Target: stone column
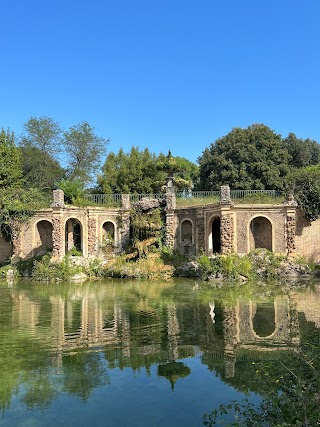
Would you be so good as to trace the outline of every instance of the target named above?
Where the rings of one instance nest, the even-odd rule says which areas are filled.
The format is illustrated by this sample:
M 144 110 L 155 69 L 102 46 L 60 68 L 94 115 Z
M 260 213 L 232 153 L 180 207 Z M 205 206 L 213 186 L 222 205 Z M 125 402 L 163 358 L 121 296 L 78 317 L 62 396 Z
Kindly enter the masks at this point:
M 220 210 L 221 214 L 220 221 L 220 230 L 221 250 L 221 254 L 230 254 L 234 252 L 234 216 L 231 210 L 233 204 L 231 200 L 230 192 L 230 188 L 228 185 L 220 186 Z
M 11 233 L 11 237 L 13 249 L 13 254 L 11 258 L 11 263 L 16 263 L 20 261 L 21 244 L 21 240 L 22 224 L 21 222 L 15 219 L 12 219 L 10 223 Z
M 199 254 L 205 250 L 205 224 L 204 209 L 203 207 L 199 207 L 196 212 L 196 254 Z
M 121 223 L 120 236 L 119 249 L 120 253 L 122 251 L 129 245 L 130 241 L 130 211 L 124 209 L 121 213 Z
M 97 251 L 97 223 L 96 218 L 92 217 L 88 219 L 88 256 L 91 257 L 95 256 Z
M 225 307 L 223 312 L 224 316 L 223 324 L 224 344 L 224 352 L 225 374 L 226 378 L 230 378 L 234 377 L 235 373 L 235 360 L 234 349 L 237 343 L 237 317 L 236 308 L 230 307 Z
M 174 211 L 176 207 L 176 197 L 173 189 L 170 188 L 166 189 L 168 190 L 165 196 L 166 200 L 166 229 L 165 242 L 166 246 L 170 247 L 170 248 L 174 249 L 175 243 L 175 213 Z
M 65 240 L 64 242 L 65 234 L 64 226 L 59 210 L 55 212 L 55 209 L 54 212 L 52 223 L 53 227 L 52 233 L 53 249 L 52 254 L 53 252 L 53 260 L 58 261 L 62 259 L 65 253 Z
M 53 190 L 53 202 L 50 207 L 63 208 L 65 207 L 64 200 L 64 194 L 63 190 L 57 189 L 58 190 Z
M 287 199 L 283 205 L 286 209 L 286 227 L 285 225 L 286 233 L 286 251 L 288 257 L 294 257 L 296 253 L 295 239 L 296 235 L 296 215 L 297 203 L 294 199 L 293 195 L 288 195 Z

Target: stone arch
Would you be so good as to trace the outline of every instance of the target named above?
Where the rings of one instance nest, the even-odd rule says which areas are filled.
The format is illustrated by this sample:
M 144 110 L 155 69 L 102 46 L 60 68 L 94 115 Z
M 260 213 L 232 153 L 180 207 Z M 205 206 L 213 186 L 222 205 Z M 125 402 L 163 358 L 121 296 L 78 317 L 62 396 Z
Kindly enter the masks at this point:
M 114 245 L 115 244 L 116 236 L 116 227 L 113 221 L 108 220 L 104 222 L 102 226 L 102 241 L 108 242 L 113 244 Z
M 53 247 L 53 241 L 52 237 L 53 227 L 51 221 L 44 219 L 40 219 L 35 225 L 34 233 L 33 252 L 33 256 L 40 256 L 45 254 L 48 252 L 52 251 Z
M 1 224 L 0 231 L 0 263 L 10 259 L 13 254 L 13 250 L 12 235 L 12 231 L 10 226 L 5 224 Z
M 249 225 L 249 245 L 250 251 L 259 248 L 263 248 L 268 250 L 273 251 L 273 229 L 271 220 L 265 216 L 257 216 L 252 218 Z
M 216 253 L 220 253 L 221 251 L 221 234 L 220 230 L 221 224 L 221 220 L 219 216 L 215 216 L 210 220 L 209 225 L 208 246 L 208 252 L 209 254 Z
M 193 222 L 189 219 L 185 219 L 181 222 L 180 227 L 180 239 L 181 245 L 188 246 L 193 245 L 194 241 Z
M 65 252 L 67 253 L 74 248 L 79 252 L 83 252 L 83 228 L 82 224 L 79 219 L 75 218 L 72 217 L 67 220 L 65 224 Z

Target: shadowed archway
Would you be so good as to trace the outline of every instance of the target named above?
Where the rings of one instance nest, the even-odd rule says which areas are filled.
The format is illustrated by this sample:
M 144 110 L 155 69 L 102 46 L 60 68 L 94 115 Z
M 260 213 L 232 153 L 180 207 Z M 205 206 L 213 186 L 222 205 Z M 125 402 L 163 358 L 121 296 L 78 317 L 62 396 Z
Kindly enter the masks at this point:
M 268 249 L 266 250 L 272 251 L 272 225 L 270 221 L 265 217 L 260 216 L 252 219 L 250 226 L 250 250 L 261 248 Z

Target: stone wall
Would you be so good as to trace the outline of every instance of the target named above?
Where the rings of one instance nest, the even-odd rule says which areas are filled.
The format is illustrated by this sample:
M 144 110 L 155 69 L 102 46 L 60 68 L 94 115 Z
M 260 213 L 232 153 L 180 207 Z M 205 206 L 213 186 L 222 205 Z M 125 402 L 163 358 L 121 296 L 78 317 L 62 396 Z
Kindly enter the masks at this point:
M 297 208 L 296 221 L 296 235 L 295 237 L 296 253 L 316 262 L 320 262 L 320 219 L 311 222 L 305 219 L 303 211 Z

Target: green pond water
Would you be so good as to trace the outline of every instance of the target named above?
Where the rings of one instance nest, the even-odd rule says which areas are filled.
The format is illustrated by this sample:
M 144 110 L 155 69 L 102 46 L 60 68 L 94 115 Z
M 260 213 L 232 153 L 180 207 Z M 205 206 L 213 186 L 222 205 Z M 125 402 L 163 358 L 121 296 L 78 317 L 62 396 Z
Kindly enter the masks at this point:
M 27 281 L 10 284 L 0 281 L 0 427 L 71 426 L 147 427 L 204 426 L 204 414 L 233 400 L 241 400 L 246 396 L 256 405 L 270 392 L 275 392 L 283 377 L 299 367 L 299 358 L 305 345 L 318 345 L 320 341 L 320 288 L 316 285 L 300 290 L 292 286 L 284 291 L 279 286 L 263 285 L 256 288 L 249 285 L 228 286 L 224 289 L 215 288 L 207 283 L 184 280 L 165 282 L 109 281 L 78 284 L 49 284 Z

